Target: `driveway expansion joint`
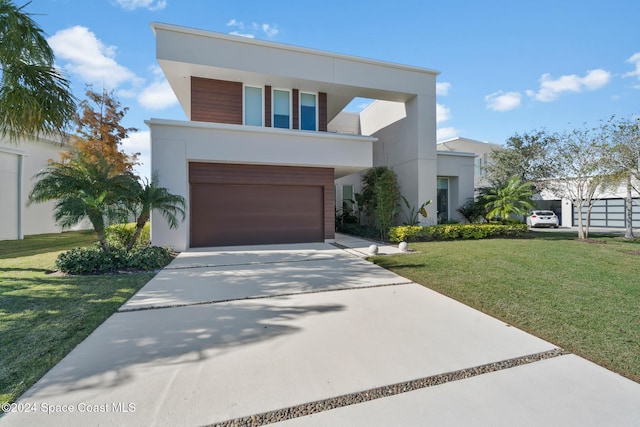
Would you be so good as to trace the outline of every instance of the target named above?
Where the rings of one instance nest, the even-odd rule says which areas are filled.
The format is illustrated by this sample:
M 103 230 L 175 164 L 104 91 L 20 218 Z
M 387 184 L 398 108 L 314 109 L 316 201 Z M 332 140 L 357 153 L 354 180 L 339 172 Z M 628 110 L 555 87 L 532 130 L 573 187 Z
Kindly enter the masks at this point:
M 275 261 L 257 261 L 241 263 L 227 264 L 198 264 L 183 266 L 168 266 L 164 267 L 164 270 L 184 270 L 188 269 L 211 268 L 218 268 L 229 267 L 244 266 L 267 265 L 279 264 L 298 263 L 316 261 L 325 261 L 329 259 L 334 259 L 337 257 L 328 257 L 324 258 L 299 259 L 295 260 Z
M 379 387 L 371 389 L 280 409 L 234 419 L 208 425 L 207 427 L 255 427 L 301 417 L 343 407 L 401 394 L 421 389 L 444 384 L 494 372 L 529 364 L 569 354 L 571 353 L 560 348 L 555 348 L 548 351 L 514 358 L 469 368 Z
M 177 308 L 224 303 L 241 301 L 276 298 L 301 295 L 333 292 L 346 291 L 354 291 L 362 289 L 367 289 L 383 287 L 410 285 L 415 284 L 414 282 L 408 281 L 406 282 L 388 283 L 382 284 L 350 287 L 346 287 L 330 289 L 324 289 L 286 293 L 282 293 L 270 295 L 262 295 L 250 296 L 239 298 L 233 298 L 217 300 L 200 301 L 187 303 L 140 307 L 119 309 L 116 313 L 122 313 L 143 311 L 165 309 Z

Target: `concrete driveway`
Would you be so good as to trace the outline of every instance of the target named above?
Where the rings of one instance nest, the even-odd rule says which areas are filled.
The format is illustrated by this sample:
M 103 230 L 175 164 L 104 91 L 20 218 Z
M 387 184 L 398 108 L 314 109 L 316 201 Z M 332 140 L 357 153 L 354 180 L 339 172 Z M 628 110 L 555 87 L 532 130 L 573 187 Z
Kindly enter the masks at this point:
M 43 426 L 138 425 L 145 426 L 258 425 L 273 422 L 281 426 L 500 425 L 640 425 L 640 385 L 532 336 L 363 260 L 369 242 L 339 236 L 338 242 L 349 251 L 326 244 L 312 244 L 194 250 L 181 254 L 36 384 L 15 405 L 20 411 L 0 417 L 0 426 Z M 396 251 L 384 246 L 382 252 Z

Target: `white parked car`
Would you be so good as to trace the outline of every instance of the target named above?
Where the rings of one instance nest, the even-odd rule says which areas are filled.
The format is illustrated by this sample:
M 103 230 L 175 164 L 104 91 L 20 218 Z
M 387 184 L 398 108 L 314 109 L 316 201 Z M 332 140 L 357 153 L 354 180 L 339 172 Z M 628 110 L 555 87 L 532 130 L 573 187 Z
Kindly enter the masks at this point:
M 559 228 L 559 219 L 553 211 L 545 210 L 536 210 L 531 213 L 527 220 L 528 225 L 532 228 L 539 227 L 550 227 Z

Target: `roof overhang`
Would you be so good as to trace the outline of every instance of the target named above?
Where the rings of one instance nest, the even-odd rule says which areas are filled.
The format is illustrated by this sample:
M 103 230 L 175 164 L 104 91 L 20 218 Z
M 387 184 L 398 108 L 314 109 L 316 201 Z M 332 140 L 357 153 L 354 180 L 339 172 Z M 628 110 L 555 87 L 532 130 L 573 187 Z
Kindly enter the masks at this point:
M 330 122 L 353 98 L 358 97 L 405 102 L 419 94 L 435 95 L 435 79 L 439 72 L 433 70 L 338 54 L 264 41 L 161 23 L 152 23 L 151 26 L 156 36 L 156 54 L 158 62 L 186 114 L 190 117 L 191 103 L 190 82 L 191 76 L 240 82 L 253 85 L 300 89 L 307 91 L 324 92 L 328 94 L 328 118 Z

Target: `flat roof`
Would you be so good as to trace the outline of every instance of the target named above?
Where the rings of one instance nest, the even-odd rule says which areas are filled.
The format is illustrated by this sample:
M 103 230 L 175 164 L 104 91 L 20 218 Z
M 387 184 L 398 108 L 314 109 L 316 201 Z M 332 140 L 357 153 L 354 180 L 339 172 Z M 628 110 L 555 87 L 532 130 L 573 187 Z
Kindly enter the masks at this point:
M 240 36 L 199 29 L 158 22 L 153 22 L 150 24 L 155 34 L 158 29 L 217 39 L 245 43 L 249 45 L 274 48 L 296 52 L 341 59 L 374 65 L 395 68 L 403 70 L 430 74 L 438 76 L 440 72 L 436 70 L 420 67 L 413 66 L 349 55 L 330 52 L 287 44 L 267 41 Z

